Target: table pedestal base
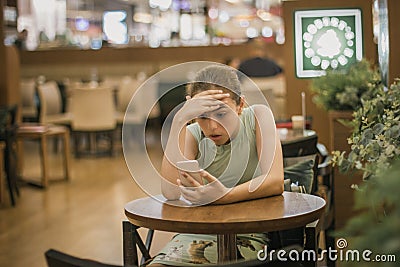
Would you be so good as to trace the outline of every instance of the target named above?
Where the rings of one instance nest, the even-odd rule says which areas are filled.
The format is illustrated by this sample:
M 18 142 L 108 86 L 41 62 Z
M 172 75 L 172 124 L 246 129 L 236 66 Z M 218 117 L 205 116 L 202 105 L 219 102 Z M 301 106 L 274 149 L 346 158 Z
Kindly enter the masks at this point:
M 237 251 L 236 238 L 236 234 L 218 234 L 217 237 L 218 258 L 218 263 L 236 261 L 237 259 Z

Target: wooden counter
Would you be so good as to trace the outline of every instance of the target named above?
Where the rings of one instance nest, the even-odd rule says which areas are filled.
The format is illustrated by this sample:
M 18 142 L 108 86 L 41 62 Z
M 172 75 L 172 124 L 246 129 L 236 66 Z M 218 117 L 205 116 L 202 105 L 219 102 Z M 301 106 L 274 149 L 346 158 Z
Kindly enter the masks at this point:
M 230 57 L 247 58 L 249 55 L 249 44 L 239 44 L 226 46 L 222 45 L 214 46 L 161 47 L 157 48 L 141 47 L 130 47 L 122 48 L 104 47 L 98 50 L 85 50 L 70 48 L 59 48 L 52 50 L 21 51 L 21 64 L 24 66 L 30 65 L 57 64 L 74 64 L 78 63 L 87 65 L 101 63 L 136 62 L 134 63 L 145 62 L 180 61 L 204 60 L 215 61 L 222 61 Z M 280 50 L 282 50 L 282 46 L 272 43 L 268 45 L 268 56 L 275 59 L 280 59 Z

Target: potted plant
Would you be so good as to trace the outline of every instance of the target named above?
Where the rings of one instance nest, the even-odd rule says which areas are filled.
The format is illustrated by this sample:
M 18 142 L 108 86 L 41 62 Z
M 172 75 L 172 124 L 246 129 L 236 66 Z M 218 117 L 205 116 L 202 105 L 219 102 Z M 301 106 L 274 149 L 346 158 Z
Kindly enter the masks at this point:
M 374 89 L 381 84 L 381 79 L 378 71 L 366 58 L 353 64 L 347 69 L 327 69 L 326 75 L 313 79 L 311 82 L 310 90 L 314 93 L 313 102 L 323 109 L 328 110 L 330 134 L 330 150 L 345 150 L 349 148 L 345 142 L 343 135 L 347 138 L 350 133 L 349 128 L 342 123 L 351 120 L 353 111 L 360 107 L 363 101 L 370 99 L 373 95 Z
M 382 85 L 378 85 L 370 92 L 375 96 L 367 100 L 363 100 L 361 106 L 353 114 L 353 119 L 349 124 L 352 129 L 352 136 L 347 140 L 352 149 L 349 153 L 338 151 L 333 152 L 332 162 L 339 167 L 339 171 L 346 172 L 353 170 L 361 170 L 363 174 L 363 179 L 366 180 L 378 175 L 384 170 L 389 169 L 393 161 L 400 158 L 400 79 L 398 79 L 387 89 Z
M 311 82 L 310 90 L 314 93 L 313 100 L 317 105 L 323 109 L 328 111 L 329 133 L 330 137 L 329 150 L 332 151 L 337 150 L 350 152 L 350 147 L 346 140 L 351 134 L 351 128 L 345 123 L 353 120 L 353 112 L 361 106 L 363 101 L 370 99 L 376 87 L 381 85 L 379 73 L 367 59 L 364 59 L 359 62 L 353 63 L 348 69 L 336 70 L 331 69 L 326 71 L 326 75 L 313 79 Z M 356 184 L 362 181 L 361 175 L 351 175 L 335 172 L 334 195 L 333 195 L 335 206 L 334 205 L 335 227 L 339 228 L 343 227 L 348 219 L 355 215 L 351 208 L 354 203 L 354 191 L 350 188 L 352 184 Z
M 343 172 L 351 172 L 355 170 L 362 172 L 364 181 L 359 186 L 355 186 L 355 208 L 359 211 L 358 215 L 349 220 L 343 230 L 337 233 L 337 236 L 351 238 L 351 249 L 357 249 L 362 252 L 367 249 L 373 252 L 372 259 L 376 254 L 384 255 L 389 259 L 385 266 L 397 266 L 392 257 L 400 258 L 400 233 L 398 229 L 400 222 L 400 195 L 398 191 L 400 183 L 400 78 L 386 90 L 383 86 L 376 87 L 374 91 L 375 97 L 368 100 L 362 101 L 362 105 L 354 113 L 354 117 L 351 122 L 352 134 L 348 141 L 351 146 L 351 152 L 334 151 L 332 161 Z
M 354 111 L 361 105 L 361 101 L 371 97 L 371 87 L 380 82 L 380 77 L 378 71 L 374 68 L 368 60 L 364 59 L 353 64 L 347 69 L 338 70 L 334 69 L 330 69 L 326 71 L 326 75 L 316 78 L 312 80 L 310 90 L 315 93 L 313 100 L 317 105 L 324 109 L 329 111 L 333 110 L 338 111 Z

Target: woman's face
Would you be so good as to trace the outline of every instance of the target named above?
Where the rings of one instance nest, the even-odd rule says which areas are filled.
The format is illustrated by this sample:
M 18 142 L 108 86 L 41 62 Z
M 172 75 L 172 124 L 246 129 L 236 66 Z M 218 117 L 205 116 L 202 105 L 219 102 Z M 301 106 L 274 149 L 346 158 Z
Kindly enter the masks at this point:
M 217 145 L 222 145 L 228 143 L 236 135 L 240 125 L 240 121 L 238 115 L 240 115 L 243 107 L 243 99 L 238 106 L 232 98 L 228 97 L 220 100 L 223 104 L 216 110 L 209 112 L 204 113 L 197 118 L 196 120 L 201 128 L 205 136 L 213 141 Z

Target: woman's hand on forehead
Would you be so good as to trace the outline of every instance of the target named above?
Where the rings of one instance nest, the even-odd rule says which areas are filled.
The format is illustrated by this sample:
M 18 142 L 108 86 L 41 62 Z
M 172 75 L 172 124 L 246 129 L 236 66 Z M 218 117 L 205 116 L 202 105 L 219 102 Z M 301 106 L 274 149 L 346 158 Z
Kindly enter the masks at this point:
M 203 91 L 197 94 L 192 98 L 189 96 L 186 97 L 186 102 L 182 108 L 180 109 L 180 113 L 184 121 L 188 121 L 197 118 L 206 112 L 210 112 L 220 108 L 221 106 L 226 104 L 227 99 L 230 99 L 230 93 L 225 93 L 221 90 L 216 89 L 216 90 L 212 89 L 212 90 Z
M 230 97 L 230 94 L 228 93 L 224 93 L 223 90 L 215 89 L 212 89 L 208 90 L 200 92 L 193 96 L 193 98 L 206 97 L 210 97 L 214 99 L 221 100 L 225 98 Z M 190 97 L 189 98 L 190 100 Z

